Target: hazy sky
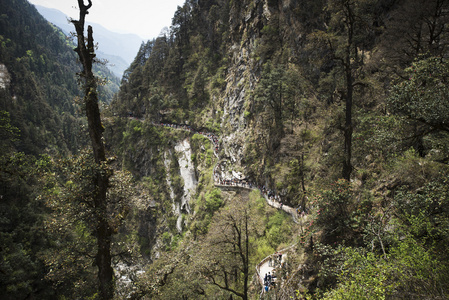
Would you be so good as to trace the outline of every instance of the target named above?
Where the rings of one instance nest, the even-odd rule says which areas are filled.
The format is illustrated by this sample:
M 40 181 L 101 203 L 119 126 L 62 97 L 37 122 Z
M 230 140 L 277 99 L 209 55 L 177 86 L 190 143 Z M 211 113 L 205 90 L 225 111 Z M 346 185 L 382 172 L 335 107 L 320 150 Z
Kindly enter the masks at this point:
M 182 6 L 186 0 L 92 0 L 92 6 L 89 13 L 86 17 L 86 21 L 100 24 L 109 30 L 121 33 L 134 33 L 145 39 L 157 37 L 163 28 L 171 26 L 171 20 L 178 6 Z M 29 0 L 30 3 L 40 5 L 45 7 L 58 9 L 70 17 L 77 19 L 79 18 L 78 4 L 78 0 Z M 88 4 L 87 0 L 83 3 Z

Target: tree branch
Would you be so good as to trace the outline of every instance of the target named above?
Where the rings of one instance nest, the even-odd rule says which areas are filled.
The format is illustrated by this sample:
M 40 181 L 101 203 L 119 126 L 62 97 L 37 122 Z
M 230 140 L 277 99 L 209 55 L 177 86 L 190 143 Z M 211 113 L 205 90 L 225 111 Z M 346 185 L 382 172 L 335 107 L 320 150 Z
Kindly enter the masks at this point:
M 242 298 L 244 298 L 244 294 L 237 291 L 231 288 L 224 286 L 221 285 L 217 282 L 216 282 L 214 277 L 213 276 L 209 276 L 209 278 L 212 282 L 215 285 L 221 289 L 228 291 Z

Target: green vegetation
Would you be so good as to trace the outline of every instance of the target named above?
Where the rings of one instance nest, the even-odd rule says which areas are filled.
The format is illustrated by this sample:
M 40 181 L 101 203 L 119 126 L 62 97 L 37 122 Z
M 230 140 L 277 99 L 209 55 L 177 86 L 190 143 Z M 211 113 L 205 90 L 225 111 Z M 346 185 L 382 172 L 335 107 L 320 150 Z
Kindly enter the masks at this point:
M 25 0 L 0 0 L 0 69 L 5 78 L 0 89 L 0 294 L 6 299 L 30 298 L 49 299 L 100 299 L 96 252 L 99 220 L 108 220 L 112 260 L 116 274 L 114 291 L 117 298 L 146 299 L 257 299 L 262 288 L 254 276 L 256 267 L 265 257 L 290 246 L 279 286 L 261 297 L 283 299 L 444 299 L 449 297 L 449 206 L 448 69 L 447 50 L 449 1 L 396 0 L 187 1 L 176 10 L 170 29 L 157 38 L 143 43 L 123 78 L 117 94 L 112 86 L 99 87 L 105 150 L 104 163 L 98 165 L 88 147 L 87 122 L 82 116 L 86 110 L 75 74 L 79 69 L 70 41 L 43 20 Z M 213 176 L 236 173 L 281 195 L 283 204 L 301 211 L 296 224 L 286 212 L 269 206 L 259 192 L 237 187 L 217 188 Z M 108 177 L 108 210 L 95 209 L 96 176 Z M 218 159 L 212 142 L 203 135 L 157 125 L 161 123 L 186 124 L 199 131 L 215 133 L 219 138 Z M 193 161 L 196 186 L 185 204 L 185 159 Z M 188 157 L 174 148 L 187 140 L 192 150 Z M 103 68 L 96 72 L 116 83 Z M 224 162 L 228 169 L 216 168 L 217 162 Z

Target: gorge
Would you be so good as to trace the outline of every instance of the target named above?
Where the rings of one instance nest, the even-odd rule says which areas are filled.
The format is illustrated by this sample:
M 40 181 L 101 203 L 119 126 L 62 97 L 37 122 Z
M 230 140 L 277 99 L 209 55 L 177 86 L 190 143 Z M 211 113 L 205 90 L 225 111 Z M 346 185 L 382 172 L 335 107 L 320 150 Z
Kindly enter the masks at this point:
M 80 88 L 75 47 L 60 30 L 43 19 L 27 0 L 0 0 L 0 258 L 0 294 L 6 299 L 404 299 L 444 299 L 448 297 L 449 186 L 448 181 L 449 144 L 448 129 L 449 104 L 448 21 L 449 0 L 206 0 L 188 0 L 175 11 L 171 27 L 156 38 L 143 43 L 119 83 L 105 66 L 97 66 L 99 105 L 105 157 L 99 164 L 95 162 L 88 134 L 84 89 Z M 101 294 L 97 252 L 99 220 L 107 221 L 113 277 Z M 106 194 L 107 205 L 99 209 L 95 203 L 99 176 L 110 176 Z M 277 274 L 269 285 L 265 277 L 268 272 Z M 97 0 L 85 1 L 98 6 Z

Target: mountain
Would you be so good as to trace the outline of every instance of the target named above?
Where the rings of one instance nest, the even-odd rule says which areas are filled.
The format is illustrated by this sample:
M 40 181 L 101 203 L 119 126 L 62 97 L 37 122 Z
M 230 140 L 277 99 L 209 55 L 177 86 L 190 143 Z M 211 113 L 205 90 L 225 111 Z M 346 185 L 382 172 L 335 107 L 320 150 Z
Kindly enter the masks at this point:
M 98 42 L 98 47 L 97 54 L 99 58 L 106 59 L 108 62 L 108 68 L 112 70 L 117 77 L 121 78 L 125 70 L 133 60 L 143 40 L 139 36 L 132 34 L 122 34 L 113 32 L 108 30 L 99 24 L 91 23 L 87 23 L 93 26 L 95 38 L 95 41 Z M 70 35 L 70 32 L 74 32 L 74 27 L 68 20 L 68 18 L 65 14 L 58 10 L 37 5 L 35 5 L 36 8 L 42 16 L 52 23 L 59 27 L 66 35 Z
M 9 85 L 3 89 L 6 99 L 1 104 L 0 109 L 10 112 L 13 123 L 22 131 L 21 150 L 28 153 L 38 153 L 47 147 L 52 147 L 57 140 L 60 150 L 67 146 L 73 150 L 73 144 L 69 146 L 68 137 L 73 135 L 74 140 L 76 130 L 71 119 L 76 113 L 76 107 L 73 100 L 79 95 L 76 72 L 80 69 L 73 49 L 62 32 L 48 24 L 44 18 L 33 8 L 28 7 L 22 16 L 17 16 L 19 2 L 15 2 L 2 9 L 2 25 L 0 33 L 2 41 L 0 57 L 0 61 L 11 79 Z M 114 93 L 118 88 L 119 83 L 117 78 L 111 74 L 109 70 L 101 65 L 95 65 L 96 72 L 106 79 L 110 83 L 101 87 L 100 100 L 106 103 L 110 102 Z
M 77 97 L 73 45 L 24 0 L 0 0 L 0 227 L 0 293 L 4 299 L 97 299 L 99 294 L 99 263 L 112 260 L 113 284 L 105 286 L 116 299 L 449 299 L 449 119 L 448 0 L 240 0 L 187 0 L 174 14 L 172 27 L 158 38 L 142 43 L 122 79 L 119 92 L 101 105 L 101 121 L 93 124 L 105 144 L 107 160 L 96 164 L 86 146 L 86 121 L 81 116 L 83 104 Z M 100 186 L 106 194 L 98 203 L 100 177 L 111 179 Z M 109 238 L 99 244 L 98 233 Z
M 202 1 L 189 0 L 175 12 L 170 32 L 144 44 L 124 76 L 120 90 L 109 109 L 118 116 L 133 116 L 141 119 L 111 125 L 118 134 L 111 137 L 125 167 L 141 180 L 161 216 L 151 223 L 155 230 L 138 232 L 138 239 L 147 241 L 141 246 L 152 261 L 141 278 L 141 293 L 149 299 L 227 299 L 235 297 L 243 299 L 360 299 L 448 298 L 449 258 L 447 254 L 449 231 L 441 227 L 449 224 L 447 175 L 449 171 L 448 95 L 448 1 L 406 1 L 384 0 L 352 1 L 318 0 L 284 0 Z M 265 291 L 262 271 L 271 261 L 278 278 Z M 185 171 L 191 165 L 198 181 L 189 200 L 181 186 L 191 186 L 193 181 Z M 282 268 L 279 262 L 277 250 L 289 257 Z M 288 213 L 297 208 L 297 220 Z
M 26 153 L 39 154 L 46 148 L 58 144 L 60 150 L 77 147 L 69 141 L 75 139 L 76 134 L 74 117 L 76 113 L 76 108 L 73 99 L 79 95 L 79 91 L 75 72 L 79 70 L 74 53 L 67 44 L 65 37 L 51 26 L 46 21 L 33 7 L 20 1 L 9 2 L 2 1 L 2 14 L 0 34 L 2 40 L 0 56 L 0 61 L 4 66 L 4 72 L 9 73 L 10 83 L 2 89 L 2 100 L 0 110 L 9 112 L 12 124 L 20 129 L 21 137 L 16 143 L 17 149 Z
M 56 297 L 54 290 L 48 288 L 51 284 L 45 277 L 45 265 L 42 253 L 51 247 L 49 236 L 43 229 L 44 225 L 42 221 L 46 210 L 45 202 L 38 198 L 40 184 L 43 174 L 38 171 L 39 165 L 51 157 L 59 157 L 77 152 L 79 148 L 86 144 L 86 140 L 81 133 L 85 123 L 79 114 L 81 108 L 75 101 L 80 94 L 76 73 L 80 70 L 75 54 L 62 32 L 49 25 L 36 9 L 25 0 L 0 0 L 0 63 L 3 79 L 0 89 L 0 215 L 0 256 L 3 262 L 0 267 L 0 292 L 3 299 L 12 299 L 34 297 L 45 299 Z
M 40 15 L 36 9 L 25 0 L 0 0 L 0 246 L 0 257 L 3 262 L 0 266 L 0 292 L 2 299 L 23 299 L 28 298 L 51 299 L 59 298 L 64 292 L 65 288 L 59 289 L 47 275 L 49 263 L 53 259 L 46 253 L 56 246 L 54 238 L 46 228 L 51 199 L 41 193 L 45 190 L 53 190 L 52 183 L 45 178 L 49 174 L 62 175 L 67 173 L 58 171 L 49 166 L 82 151 L 88 144 L 88 137 L 83 131 L 87 125 L 83 110 L 80 80 L 77 74 L 81 70 L 73 45 L 59 29 L 52 25 Z M 112 100 L 112 96 L 118 88 L 119 81 L 104 65 L 95 65 L 95 72 L 109 83 L 99 86 L 99 101 L 104 105 Z

